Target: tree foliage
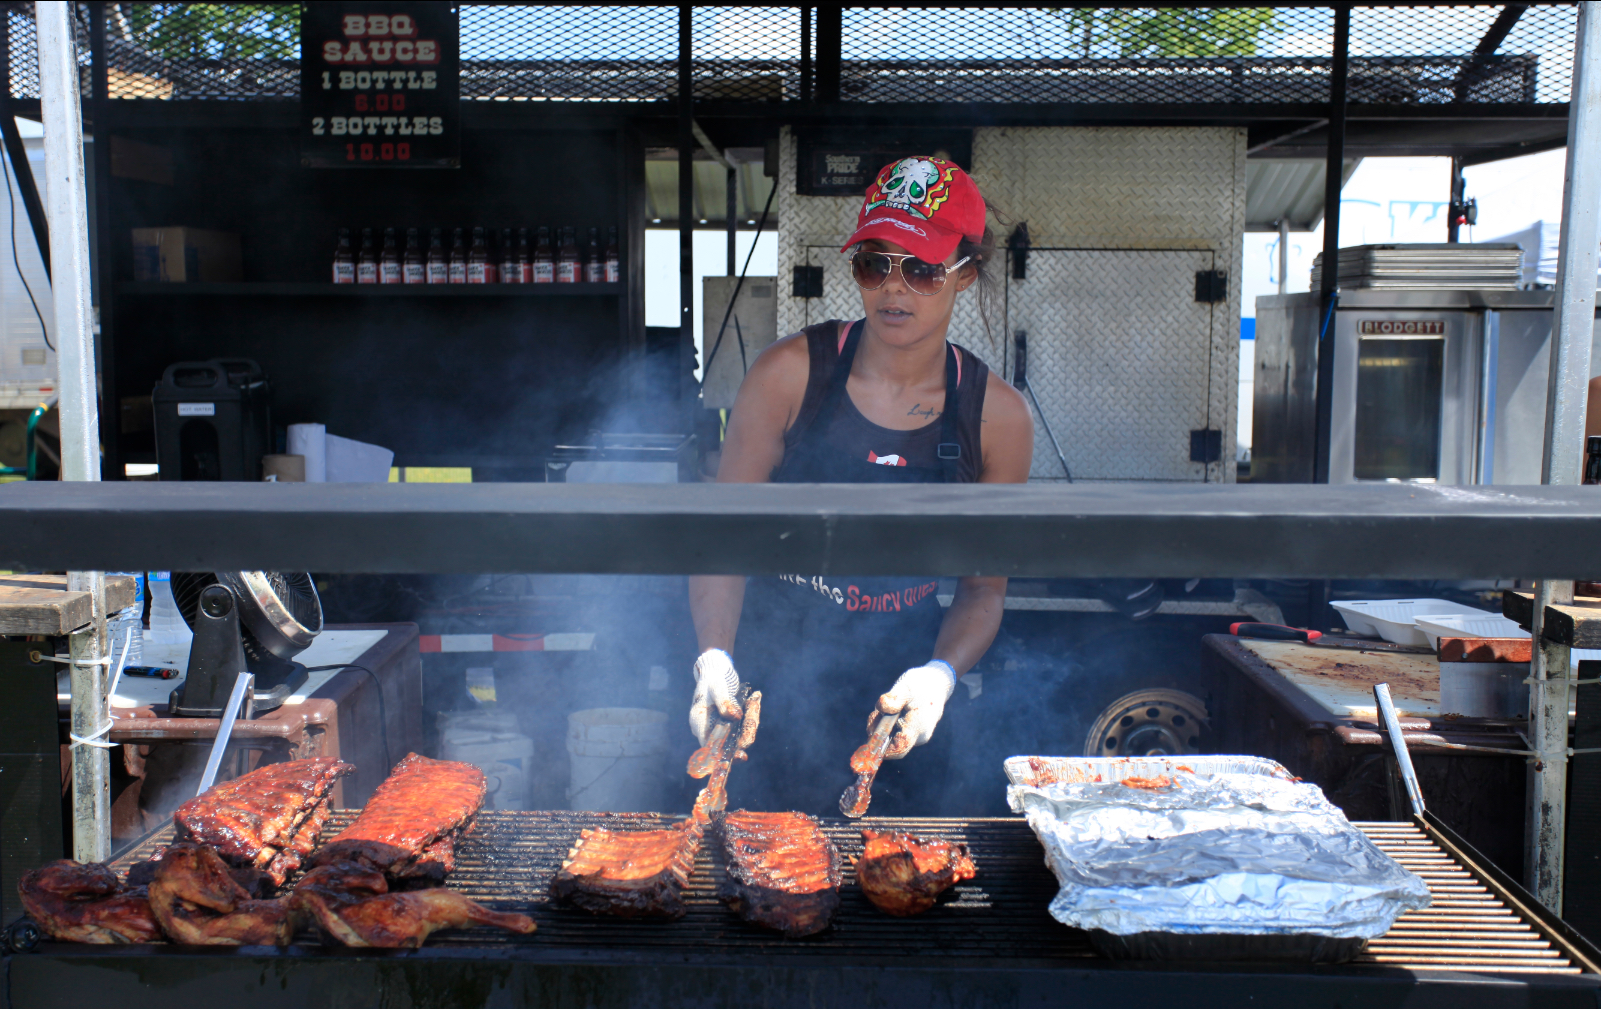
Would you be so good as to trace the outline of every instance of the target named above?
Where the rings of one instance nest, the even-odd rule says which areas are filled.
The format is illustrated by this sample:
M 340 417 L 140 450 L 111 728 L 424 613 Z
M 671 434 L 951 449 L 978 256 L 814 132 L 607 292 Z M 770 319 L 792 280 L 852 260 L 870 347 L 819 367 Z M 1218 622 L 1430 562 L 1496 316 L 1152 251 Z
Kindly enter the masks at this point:
M 1238 8 L 1067 8 L 1052 11 L 1072 23 L 1082 56 L 1115 55 L 1121 57 L 1206 57 L 1255 55 L 1264 36 L 1278 30 L 1275 8 L 1267 7 Z
M 299 3 L 239 3 L 235 4 L 191 3 L 178 4 L 120 3 L 114 5 L 114 23 L 130 41 L 167 59 L 294 58 L 298 56 L 300 17 Z

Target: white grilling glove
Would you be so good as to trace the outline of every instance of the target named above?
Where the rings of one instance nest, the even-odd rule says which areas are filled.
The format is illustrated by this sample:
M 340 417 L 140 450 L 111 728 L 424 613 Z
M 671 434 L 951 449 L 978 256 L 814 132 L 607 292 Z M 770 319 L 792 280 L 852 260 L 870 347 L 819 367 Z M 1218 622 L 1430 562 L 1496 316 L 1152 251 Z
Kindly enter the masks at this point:
M 689 722 L 692 731 L 702 746 L 706 745 L 715 716 L 731 722 L 742 719 L 743 713 L 736 697 L 740 687 L 740 680 L 728 653 L 720 649 L 708 649 L 694 662 L 693 673 L 696 683 L 689 715 Z
M 909 669 L 900 675 L 893 687 L 879 698 L 877 710 L 869 721 L 869 730 L 880 714 L 901 714 L 900 726 L 885 754 L 885 759 L 902 759 L 915 747 L 928 742 L 943 713 L 944 705 L 953 692 L 957 678 L 952 666 L 941 660 L 932 660 L 925 665 Z

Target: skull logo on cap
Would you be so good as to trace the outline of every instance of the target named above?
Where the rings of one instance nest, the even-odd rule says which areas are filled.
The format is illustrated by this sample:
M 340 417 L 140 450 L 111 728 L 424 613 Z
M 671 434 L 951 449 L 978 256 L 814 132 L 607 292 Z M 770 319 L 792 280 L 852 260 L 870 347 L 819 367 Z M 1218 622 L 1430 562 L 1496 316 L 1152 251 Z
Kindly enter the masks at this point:
M 942 178 L 942 167 L 950 163 L 931 159 L 911 157 L 902 159 L 880 173 L 868 195 L 867 209 L 883 206 L 927 220 L 949 195 L 948 177 Z

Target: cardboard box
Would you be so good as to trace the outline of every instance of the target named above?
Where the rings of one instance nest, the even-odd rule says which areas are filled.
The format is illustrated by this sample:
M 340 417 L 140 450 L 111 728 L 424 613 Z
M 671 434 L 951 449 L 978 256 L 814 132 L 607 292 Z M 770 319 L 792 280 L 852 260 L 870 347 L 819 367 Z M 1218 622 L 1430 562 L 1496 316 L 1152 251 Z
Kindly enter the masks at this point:
M 237 234 L 184 227 L 132 228 L 135 281 L 235 283 L 242 279 L 240 241 Z

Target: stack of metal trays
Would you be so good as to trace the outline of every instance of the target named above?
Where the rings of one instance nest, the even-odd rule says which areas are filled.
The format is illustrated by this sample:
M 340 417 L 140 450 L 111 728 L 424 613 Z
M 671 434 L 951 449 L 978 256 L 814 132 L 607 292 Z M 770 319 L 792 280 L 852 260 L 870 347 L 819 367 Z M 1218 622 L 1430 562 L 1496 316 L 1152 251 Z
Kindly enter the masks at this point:
M 1442 244 L 1383 244 L 1339 249 L 1338 287 L 1344 289 L 1402 290 L 1517 289 L 1522 277 L 1522 254 L 1520 246 L 1514 243 Z M 1319 254 L 1311 271 L 1311 290 L 1321 289 L 1322 258 Z

